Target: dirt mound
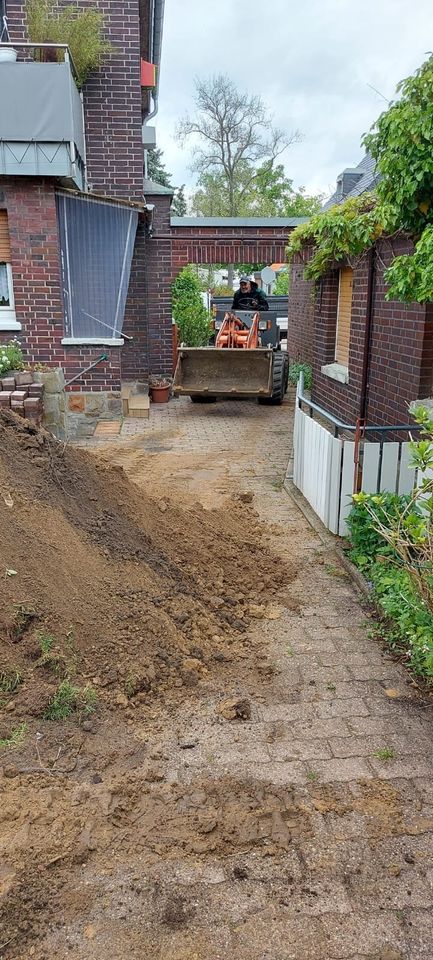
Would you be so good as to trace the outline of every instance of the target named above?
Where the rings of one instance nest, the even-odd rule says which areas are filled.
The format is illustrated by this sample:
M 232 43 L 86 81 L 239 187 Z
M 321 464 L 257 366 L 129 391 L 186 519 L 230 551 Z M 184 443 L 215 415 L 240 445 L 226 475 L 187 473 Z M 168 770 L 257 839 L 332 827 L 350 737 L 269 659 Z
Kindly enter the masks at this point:
M 157 690 L 191 689 L 221 667 L 229 650 L 231 660 L 245 656 L 245 635 L 251 603 L 259 596 L 263 604 L 292 575 L 263 548 L 257 522 L 254 537 L 245 538 L 245 520 L 254 518 L 249 506 L 233 504 L 229 514 L 205 510 L 196 504 L 186 512 L 165 499 L 155 500 L 136 489 L 120 470 L 100 463 L 87 453 L 67 447 L 8 412 L 0 417 L 0 505 L 3 575 L 0 579 L 0 616 L 1 634 L 0 685 L 7 701 L 0 726 L 0 738 L 10 736 L 11 717 L 24 721 L 33 716 L 44 716 L 61 683 L 69 680 L 75 690 L 91 687 L 101 706 L 120 708 L 136 697 L 145 705 Z
M 268 684 L 262 640 L 248 636 L 250 617 L 274 616 L 276 594 L 295 574 L 263 546 L 260 524 L 250 506 L 232 501 L 227 511 L 205 510 L 197 503 L 182 509 L 165 498 L 145 495 L 118 469 L 60 443 L 9 412 L 0 414 L 0 849 L 0 953 L 6 958 L 40 957 L 36 944 L 47 923 L 56 928 L 54 909 L 75 917 L 86 910 L 79 878 L 89 859 L 108 868 L 113 857 L 132 858 L 137 846 L 151 858 L 184 848 L 192 854 L 218 846 L 222 852 L 231 846 L 235 820 L 239 823 L 239 850 L 262 843 L 248 811 L 262 802 L 248 791 L 240 801 L 235 787 L 226 784 L 205 795 L 199 811 L 181 791 L 162 782 L 153 744 L 163 716 L 168 723 L 182 701 L 213 692 L 244 673 L 250 682 Z M 275 801 L 285 821 L 285 799 Z M 213 827 L 213 811 L 222 807 L 217 826 Z M 63 895 L 71 876 L 76 887 Z M 269 834 L 270 813 L 262 830 Z

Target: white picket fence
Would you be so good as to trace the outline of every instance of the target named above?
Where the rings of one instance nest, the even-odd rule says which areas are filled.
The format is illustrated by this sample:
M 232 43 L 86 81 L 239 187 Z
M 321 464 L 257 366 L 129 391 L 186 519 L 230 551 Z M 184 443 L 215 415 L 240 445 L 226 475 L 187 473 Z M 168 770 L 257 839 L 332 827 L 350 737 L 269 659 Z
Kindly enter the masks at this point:
M 325 525 L 332 532 L 344 537 L 347 532 L 347 517 L 351 509 L 354 480 L 354 460 L 355 442 L 334 436 L 326 428 L 300 408 L 297 396 L 295 413 L 294 436 L 293 481 Z M 402 494 L 410 493 L 416 482 L 415 471 L 409 467 L 410 454 L 408 442 L 372 442 L 364 439 L 361 443 L 362 489 L 366 494 L 387 491 Z

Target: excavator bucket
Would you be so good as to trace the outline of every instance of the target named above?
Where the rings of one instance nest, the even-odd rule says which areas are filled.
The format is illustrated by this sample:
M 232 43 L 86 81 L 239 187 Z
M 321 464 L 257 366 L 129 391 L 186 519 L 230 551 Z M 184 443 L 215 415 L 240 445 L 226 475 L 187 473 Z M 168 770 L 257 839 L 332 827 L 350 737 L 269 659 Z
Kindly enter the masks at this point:
M 269 397 L 272 393 L 273 363 L 273 351 L 265 348 L 250 350 L 232 348 L 218 349 L 211 347 L 195 348 L 181 347 L 178 352 L 178 360 L 173 383 L 173 391 L 175 395 L 187 395 L 193 397 L 240 397 L 244 398 L 255 397 Z

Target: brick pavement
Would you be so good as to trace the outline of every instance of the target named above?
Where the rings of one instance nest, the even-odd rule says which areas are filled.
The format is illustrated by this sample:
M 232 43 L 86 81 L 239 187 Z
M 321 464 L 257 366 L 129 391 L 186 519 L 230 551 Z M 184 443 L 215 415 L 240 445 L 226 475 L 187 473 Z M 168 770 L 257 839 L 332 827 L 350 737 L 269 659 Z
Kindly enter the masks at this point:
M 405 670 L 369 634 L 370 624 L 364 600 L 281 486 L 291 446 L 292 399 L 277 409 L 230 403 L 200 408 L 182 400 L 156 410 L 147 424 L 126 422 L 112 458 L 119 455 L 128 471 L 127 444 L 163 469 L 169 463 L 174 489 L 185 492 L 194 482 L 194 471 L 210 464 L 224 475 L 226 493 L 240 486 L 253 491 L 255 508 L 268 526 L 268 539 L 274 550 L 297 567 L 297 577 L 280 593 L 277 619 L 257 619 L 251 631 L 252 648 L 263 650 L 263 665 L 271 669 L 259 684 L 246 659 L 234 681 L 230 666 L 203 699 L 188 703 L 160 734 L 160 755 L 168 782 L 192 786 L 204 775 L 217 783 L 225 776 L 241 790 L 252 784 L 262 792 L 262 852 L 238 849 L 233 836 L 233 856 L 208 858 L 206 869 L 215 872 L 214 879 L 197 881 L 197 866 L 183 864 L 183 888 L 209 921 L 206 960 L 231 956 L 236 960 L 429 960 L 433 955 L 432 907 L 433 903 L 433 729 L 431 708 L 418 694 Z M 219 700 L 232 694 L 249 698 L 252 709 L 251 721 L 230 723 L 217 716 Z M 201 952 L 183 952 L 183 932 L 173 930 L 170 958 L 205 957 Z M 158 866 L 162 883 L 173 884 L 177 865 Z M 194 944 L 200 940 L 200 920 L 193 920 Z M 193 454 L 193 469 L 185 473 L 185 454 Z M 130 471 L 137 483 L 144 482 L 145 473 Z M 186 751 L 181 745 L 186 735 L 193 745 Z M 264 824 L 271 808 L 272 832 Z M 242 865 L 242 883 L 232 872 Z

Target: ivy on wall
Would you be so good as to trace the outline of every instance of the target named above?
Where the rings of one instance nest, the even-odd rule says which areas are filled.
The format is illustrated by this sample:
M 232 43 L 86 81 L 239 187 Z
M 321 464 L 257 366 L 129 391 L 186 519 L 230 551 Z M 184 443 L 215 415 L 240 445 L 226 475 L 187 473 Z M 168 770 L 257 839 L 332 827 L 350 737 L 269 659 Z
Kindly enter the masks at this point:
M 411 254 L 395 257 L 385 273 L 385 279 L 389 287 L 386 295 L 388 300 L 427 302 L 433 300 L 433 54 L 422 65 L 414 74 L 400 83 L 397 88 L 398 98 L 381 114 L 369 133 L 363 137 L 363 144 L 375 160 L 380 177 L 375 194 L 365 194 L 347 201 L 315 216 L 292 232 L 288 246 L 289 259 L 309 246 L 314 249 L 306 267 L 305 277 L 316 280 L 323 276 L 332 266 L 363 254 L 382 236 L 390 239 L 398 233 L 404 233 L 413 240 L 415 250 Z

